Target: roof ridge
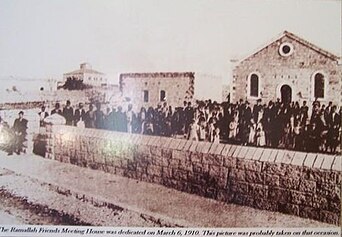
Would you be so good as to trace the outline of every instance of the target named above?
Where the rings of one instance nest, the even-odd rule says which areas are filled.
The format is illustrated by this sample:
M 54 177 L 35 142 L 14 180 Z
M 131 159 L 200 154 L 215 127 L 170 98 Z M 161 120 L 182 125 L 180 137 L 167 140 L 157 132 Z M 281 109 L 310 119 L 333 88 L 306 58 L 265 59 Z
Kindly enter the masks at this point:
M 282 33 L 278 34 L 278 36 L 271 39 L 268 43 L 264 44 L 263 45 L 263 46 L 256 49 L 256 50 L 244 57 L 240 60 L 238 60 L 238 63 L 240 63 L 244 61 L 250 57 L 256 54 L 278 40 L 285 36 L 287 36 L 300 43 L 310 48 L 315 51 L 328 57 L 336 61 L 337 61 L 341 58 L 340 57 L 335 55 L 335 54 L 329 52 L 304 39 L 289 31 L 285 30 Z
M 65 75 L 80 73 L 85 73 L 89 72 L 103 75 L 105 74 L 103 73 L 93 69 L 78 69 L 76 70 L 62 74 Z
M 285 30 L 283 34 L 301 43 L 318 52 L 330 58 L 331 58 L 336 61 L 340 59 L 340 57 L 318 46 L 291 32 Z

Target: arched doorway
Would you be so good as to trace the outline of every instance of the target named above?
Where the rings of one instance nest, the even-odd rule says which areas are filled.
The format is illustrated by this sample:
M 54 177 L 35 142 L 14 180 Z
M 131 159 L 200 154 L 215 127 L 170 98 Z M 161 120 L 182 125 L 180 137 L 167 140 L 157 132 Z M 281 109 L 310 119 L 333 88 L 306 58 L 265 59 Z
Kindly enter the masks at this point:
M 287 104 L 291 102 L 292 100 L 292 90 L 290 86 L 288 85 L 283 85 L 283 87 L 282 85 L 280 89 L 281 95 L 281 101 L 285 104 Z

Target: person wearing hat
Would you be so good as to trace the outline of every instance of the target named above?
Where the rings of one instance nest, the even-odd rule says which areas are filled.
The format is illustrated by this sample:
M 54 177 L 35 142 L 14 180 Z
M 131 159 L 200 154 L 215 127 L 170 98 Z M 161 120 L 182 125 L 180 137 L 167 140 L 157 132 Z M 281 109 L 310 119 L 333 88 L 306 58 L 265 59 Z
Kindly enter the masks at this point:
M 47 118 L 49 116 L 48 112 L 44 109 L 46 109 L 45 106 L 42 106 L 41 109 L 42 110 L 38 113 L 40 121 L 40 127 L 43 127 L 45 124 L 45 120 L 44 122 L 45 118 Z
M 66 125 L 70 125 L 71 126 L 73 125 L 74 115 L 73 108 L 71 107 L 71 103 L 68 99 L 66 102 L 66 105 L 63 110 L 63 115 L 66 120 Z
M 62 115 L 62 111 L 60 107 L 60 103 L 57 102 L 55 105 L 54 109 L 51 111 L 51 115 L 52 115 L 56 113 L 57 114 Z
M 19 117 L 16 119 L 15 120 L 12 128 L 14 132 L 15 136 L 15 140 L 11 147 L 13 149 L 10 149 L 9 154 L 10 155 L 14 154 L 12 153 L 14 152 L 18 154 L 19 156 L 20 152 L 23 152 L 25 147 L 24 144 L 24 143 L 26 140 L 27 131 L 27 126 L 28 120 L 27 120 L 22 116 L 24 116 L 24 112 L 22 111 L 19 112 Z
M 75 111 L 74 116 L 74 126 L 81 126 L 78 124 L 83 123 L 84 126 L 84 121 L 86 112 L 84 108 L 83 103 L 79 103 L 78 107 Z
M 261 103 L 261 99 L 258 99 L 256 104 L 254 105 L 253 110 L 253 118 L 256 124 L 257 123 L 258 123 L 261 118 L 259 118 L 259 112 L 261 111 L 262 107 Z

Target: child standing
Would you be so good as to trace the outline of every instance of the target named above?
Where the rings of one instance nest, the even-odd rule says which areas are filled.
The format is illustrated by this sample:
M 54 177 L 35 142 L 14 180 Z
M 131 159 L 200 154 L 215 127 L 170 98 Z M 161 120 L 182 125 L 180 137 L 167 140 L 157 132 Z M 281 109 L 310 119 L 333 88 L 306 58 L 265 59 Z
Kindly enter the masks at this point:
M 261 123 L 259 123 L 257 127 L 256 134 L 256 144 L 257 146 L 261 146 L 262 147 L 266 145 L 265 133 L 264 131 Z

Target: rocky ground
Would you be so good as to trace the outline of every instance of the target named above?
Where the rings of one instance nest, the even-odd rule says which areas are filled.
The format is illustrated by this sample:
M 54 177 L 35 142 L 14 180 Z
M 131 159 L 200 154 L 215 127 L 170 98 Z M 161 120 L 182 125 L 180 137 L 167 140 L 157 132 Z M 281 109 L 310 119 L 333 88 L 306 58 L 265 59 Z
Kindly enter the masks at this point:
M 67 191 L 63 191 L 56 187 L 46 183 L 42 183 L 37 180 L 28 178 L 5 169 L 0 169 L 0 176 L 1 183 L 0 190 L 0 224 L 23 224 L 46 225 L 84 225 L 107 226 L 135 226 L 158 227 L 164 225 L 150 217 L 134 212 L 126 210 L 120 207 L 104 203 L 97 203 L 86 199 L 85 197 L 73 196 Z

